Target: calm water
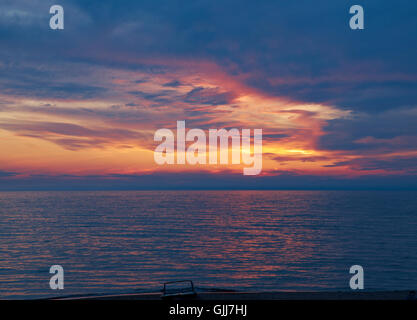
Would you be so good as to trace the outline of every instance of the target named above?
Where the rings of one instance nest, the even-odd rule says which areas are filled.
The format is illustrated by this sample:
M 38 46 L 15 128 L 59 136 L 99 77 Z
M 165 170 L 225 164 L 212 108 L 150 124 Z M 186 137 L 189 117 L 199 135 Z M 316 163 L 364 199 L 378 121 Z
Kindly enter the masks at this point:
M 129 292 L 159 290 L 163 282 L 171 280 L 192 279 L 198 287 L 235 289 L 308 291 L 315 290 L 349 290 L 349 267 L 354 264 L 361 264 L 365 270 L 365 288 L 369 290 L 398 289 L 417 289 L 417 192 L 309 191 L 141 191 L 124 192 L 0 192 L 0 298 L 29 298 L 76 294 Z M 49 266 L 59 264 L 65 268 L 65 289 L 61 292 L 49 290 Z

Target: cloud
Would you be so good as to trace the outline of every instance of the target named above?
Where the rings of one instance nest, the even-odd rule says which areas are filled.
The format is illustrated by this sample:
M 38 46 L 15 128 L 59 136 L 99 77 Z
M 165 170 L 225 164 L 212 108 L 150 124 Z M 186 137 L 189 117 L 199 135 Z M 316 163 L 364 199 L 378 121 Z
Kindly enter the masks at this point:
M 218 89 L 220 88 L 211 88 L 197 87 L 188 92 L 185 96 L 185 101 L 192 104 L 204 104 L 213 106 L 226 104 L 233 103 L 234 95 L 230 92 L 223 92 Z
M 240 76 L 246 85 L 265 91 L 268 95 L 285 96 L 301 102 L 320 103 L 356 111 L 373 113 L 409 105 L 417 101 L 417 65 L 414 54 L 417 47 L 415 21 L 409 17 L 417 12 L 417 5 L 404 0 L 393 6 L 390 1 L 369 2 L 365 11 L 381 13 L 365 17 L 370 26 L 360 33 L 354 33 L 347 26 L 349 15 L 346 3 L 320 0 L 313 5 L 304 1 L 296 5 L 289 2 L 272 4 L 267 2 L 241 5 L 236 1 L 227 1 L 220 7 L 207 0 L 187 6 L 177 6 L 167 0 L 158 5 L 149 1 L 126 1 L 122 7 L 114 0 L 104 3 L 93 0 L 87 4 L 83 1 L 63 2 L 69 16 L 68 27 L 60 37 L 52 37 L 47 27 L 42 31 L 25 30 L 29 38 L 24 40 L 24 47 L 31 55 L 22 56 L 22 50 L 15 46 L 17 37 L 13 34 L 14 26 L 8 27 L 9 37 L 5 33 L 1 39 L 13 59 L 38 59 L 50 63 L 58 58 L 64 61 L 87 59 L 89 64 L 103 63 L 107 66 L 121 65 L 123 60 L 127 68 L 147 68 L 156 74 L 167 71 L 147 65 L 129 64 L 128 59 L 168 58 L 212 61 L 234 76 Z M 28 13 L 44 14 L 47 21 L 49 13 L 44 11 L 40 1 L 20 1 L 6 2 L 5 7 Z M 84 26 L 82 32 L 77 29 L 71 29 L 75 20 L 81 18 L 92 23 Z M 171 79 L 165 83 L 167 87 L 176 87 L 181 83 Z M 84 94 L 88 97 L 99 94 L 92 88 Z M 29 41 L 35 31 L 40 42 Z M 74 89 L 57 87 L 58 92 Z M 46 49 L 52 46 L 57 49 L 50 52 Z M 390 23 L 385 22 L 389 14 Z
M 410 151 L 417 149 L 417 129 L 415 125 L 417 118 L 417 110 L 415 106 L 410 108 L 401 108 L 377 114 L 356 114 L 350 119 L 336 119 L 328 121 L 327 125 L 323 128 L 325 134 L 319 139 L 319 147 L 325 150 L 344 150 L 351 153 L 362 154 L 366 154 L 382 152 Z
M 272 158 L 278 162 L 280 163 L 287 162 L 292 162 L 296 161 L 305 162 L 328 161 L 332 159 L 331 157 L 321 156 L 306 156 L 302 155 L 292 156 L 276 156 L 272 153 Z M 327 167 L 332 167 L 328 165 L 327 165 Z
M 416 175 L 363 176 L 353 179 L 340 176 L 326 177 L 307 175 L 299 175 L 282 171 L 270 176 L 247 177 L 240 174 L 232 174 L 226 171 L 215 175 L 203 172 L 184 173 L 170 173 L 134 174 L 122 175 L 118 174 L 81 176 L 73 175 L 34 175 L 18 178 L 20 179 L 7 178 L 7 183 L 0 183 L 0 190 L 78 190 L 209 190 L 213 189 L 230 190 L 290 190 L 294 189 L 317 190 L 385 190 L 409 189 L 417 190 L 417 182 Z M 0 181 L 5 180 L 0 176 Z
M 0 122 L 0 128 L 6 130 L 13 132 L 20 136 L 40 139 L 52 142 L 70 150 L 76 150 L 86 148 L 101 148 L 107 145 L 119 145 L 125 143 L 130 143 L 137 145 L 142 141 L 148 141 L 152 138 L 142 133 L 124 129 L 106 128 L 95 128 L 93 129 L 69 123 L 56 123 L 46 122 L 24 121 L 7 122 Z
M 163 84 L 163 86 L 168 87 L 178 87 L 182 85 L 182 83 L 178 80 L 173 80 L 169 82 Z
M 18 175 L 18 174 L 14 172 L 0 171 L 0 179 L 2 178 L 13 177 L 17 175 Z
M 327 167 L 347 166 L 354 170 L 361 171 L 374 171 L 397 172 L 402 173 L 417 174 L 417 157 L 415 156 L 413 157 L 393 157 L 386 159 L 378 159 L 366 157 L 347 161 L 336 162 L 335 164 L 331 165 L 327 165 Z

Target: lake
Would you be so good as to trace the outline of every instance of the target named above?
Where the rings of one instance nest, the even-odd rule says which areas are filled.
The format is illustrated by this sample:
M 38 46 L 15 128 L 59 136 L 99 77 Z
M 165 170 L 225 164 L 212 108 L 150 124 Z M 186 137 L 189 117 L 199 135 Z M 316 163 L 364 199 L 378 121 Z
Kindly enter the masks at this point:
M 365 290 L 417 289 L 417 192 L 413 191 L 99 191 L 57 192 L 0 192 L 0 298 L 34 298 L 78 294 L 135 292 L 160 290 L 164 281 L 191 279 L 198 288 L 216 288 L 241 290 L 324 291 L 349 290 L 349 267 L 359 263 L 365 270 Z M 49 267 L 56 264 L 62 265 L 65 273 L 65 289 L 58 291 L 49 289 Z

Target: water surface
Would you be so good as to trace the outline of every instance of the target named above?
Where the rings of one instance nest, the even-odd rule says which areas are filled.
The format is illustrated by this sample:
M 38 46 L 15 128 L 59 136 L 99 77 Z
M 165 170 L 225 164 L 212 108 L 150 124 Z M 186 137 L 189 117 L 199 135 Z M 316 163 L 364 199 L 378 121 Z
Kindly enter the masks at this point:
M 0 298 L 31 298 L 77 294 L 129 292 L 159 290 L 163 281 L 192 279 L 198 287 L 249 290 L 328 291 L 337 290 L 349 290 L 349 267 L 357 263 L 365 268 L 365 289 L 370 290 L 417 289 L 417 192 L 395 191 L 113 191 L 85 192 L 0 192 Z M 49 267 L 54 264 L 63 265 L 65 272 L 65 290 L 53 292 L 49 287 Z

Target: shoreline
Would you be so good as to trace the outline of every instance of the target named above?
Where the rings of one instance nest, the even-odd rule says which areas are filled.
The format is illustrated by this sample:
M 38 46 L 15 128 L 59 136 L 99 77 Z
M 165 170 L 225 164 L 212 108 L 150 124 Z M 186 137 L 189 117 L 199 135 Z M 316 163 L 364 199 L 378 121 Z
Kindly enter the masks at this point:
M 218 301 L 237 300 L 257 301 L 280 300 L 413 300 L 417 301 L 416 290 L 400 290 L 398 291 L 386 291 L 364 292 L 348 291 L 326 292 L 237 292 L 199 292 L 194 296 L 182 296 L 163 299 L 160 292 L 148 293 L 140 293 L 124 294 L 87 296 L 71 297 L 53 298 L 48 300 L 153 300 L 176 301 L 206 301 L 214 300 Z

